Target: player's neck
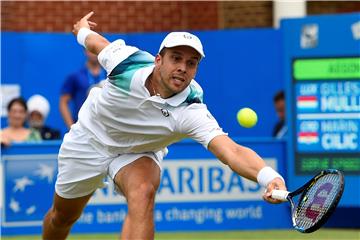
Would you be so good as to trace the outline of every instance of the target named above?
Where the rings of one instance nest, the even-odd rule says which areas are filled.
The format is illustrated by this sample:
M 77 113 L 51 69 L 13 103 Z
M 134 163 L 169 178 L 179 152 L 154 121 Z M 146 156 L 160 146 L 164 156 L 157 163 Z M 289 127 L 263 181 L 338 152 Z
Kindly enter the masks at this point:
M 159 72 L 154 70 L 154 71 L 148 78 L 145 85 L 147 88 L 151 96 L 159 96 L 164 99 L 172 97 L 174 94 L 173 92 L 169 92 L 165 86 L 162 83 L 161 77 Z
M 153 78 L 154 73 L 152 73 L 148 78 L 145 85 L 148 90 L 150 94 L 150 96 L 160 96 L 161 98 L 161 95 L 159 91 L 157 91 L 157 88 L 154 77 Z

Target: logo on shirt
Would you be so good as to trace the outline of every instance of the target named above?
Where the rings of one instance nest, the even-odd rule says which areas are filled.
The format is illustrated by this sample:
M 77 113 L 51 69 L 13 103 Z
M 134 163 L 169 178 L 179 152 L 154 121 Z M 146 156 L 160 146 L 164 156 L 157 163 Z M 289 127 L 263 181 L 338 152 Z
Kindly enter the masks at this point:
M 168 117 L 170 116 L 168 115 L 170 115 L 168 110 L 166 109 L 161 109 L 161 111 L 163 115 L 163 116 Z

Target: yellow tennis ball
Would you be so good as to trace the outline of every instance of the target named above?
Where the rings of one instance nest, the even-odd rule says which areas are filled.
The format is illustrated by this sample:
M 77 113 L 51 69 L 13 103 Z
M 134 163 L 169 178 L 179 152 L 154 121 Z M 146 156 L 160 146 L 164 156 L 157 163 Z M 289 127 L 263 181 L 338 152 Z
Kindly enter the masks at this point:
M 237 114 L 237 120 L 240 125 L 246 128 L 250 128 L 256 125 L 258 119 L 257 116 L 256 112 L 249 108 L 243 108 L 239 110 Z

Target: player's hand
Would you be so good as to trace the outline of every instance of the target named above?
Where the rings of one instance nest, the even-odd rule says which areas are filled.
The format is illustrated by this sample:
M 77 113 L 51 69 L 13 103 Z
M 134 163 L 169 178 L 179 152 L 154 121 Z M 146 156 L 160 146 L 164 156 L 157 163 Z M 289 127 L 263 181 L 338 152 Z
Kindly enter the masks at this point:
M 97 25 L 96 23 L 89 20 L 89 18 L 95 13 L 92 11 L 90 12 L 78 21 L 73 25 L 73 31 L 71 31 L 75 34 L 73 35 L 77 35 L 79 30 L 84 27 L 90 29 L 96 27 Z
M 287 190 L 285 184 L 281 178 L 276 178 L 272 180 L 268 185 L 265 192 L 264 191 L 263 198 L 264 200 L 271 203 L 279 203 L 283 202 L 281 200 L 273 199 L 271 196 L 271 194 L 274 189 L 281 190 Z

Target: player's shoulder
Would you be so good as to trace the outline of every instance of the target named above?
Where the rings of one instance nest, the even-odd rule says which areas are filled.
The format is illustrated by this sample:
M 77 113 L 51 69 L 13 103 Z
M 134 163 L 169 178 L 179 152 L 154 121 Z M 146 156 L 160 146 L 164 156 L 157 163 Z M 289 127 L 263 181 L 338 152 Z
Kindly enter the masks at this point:
M 189 85 L 189 92 L 183 104 L 187 105 L 187 106 L 195 104 L 199 104 L 203 103 L 203 91 L 201 86 L 193 79 Z
M 98 55 L 98 60 L 102 67 L 109 73 L 117 66 L 130 56 L 139 51 L 139 49 L 133 46 L 126 45 L 124 40 L 120 39 L 119 39 L 115 41 L 106 46 Z

